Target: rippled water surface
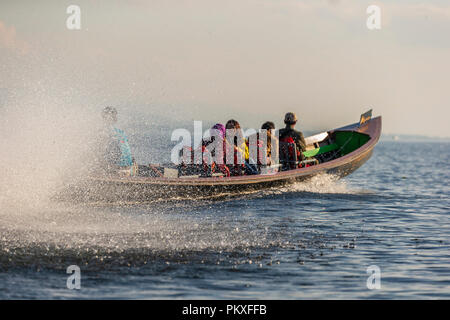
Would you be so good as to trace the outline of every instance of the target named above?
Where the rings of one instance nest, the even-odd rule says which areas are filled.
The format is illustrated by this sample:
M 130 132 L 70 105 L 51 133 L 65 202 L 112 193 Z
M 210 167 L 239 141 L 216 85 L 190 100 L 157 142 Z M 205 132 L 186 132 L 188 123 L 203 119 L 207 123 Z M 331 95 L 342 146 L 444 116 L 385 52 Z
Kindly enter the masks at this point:
M 137 298 L 188 299 L 257 298 L 265 299 L 334 298 L 450 298 L 450 186 L 450 143 L 383 142 L 378 143 L 372 158 L 351 176 L 339 181 L 327 176 L 318 177 L 307 183 L 246 194 L 199 201 L 156 199 L 152 202 L 126 205 L 41 203 L 22 201 L 7 201 L 2 204 L 0 216 L 0 298 Z M 68 290 L 66 268 L 74 264 L 81 268 L 81 290 Z M 381 271 L 381 290 L 367 289 L 367 267 L 377 265 Z

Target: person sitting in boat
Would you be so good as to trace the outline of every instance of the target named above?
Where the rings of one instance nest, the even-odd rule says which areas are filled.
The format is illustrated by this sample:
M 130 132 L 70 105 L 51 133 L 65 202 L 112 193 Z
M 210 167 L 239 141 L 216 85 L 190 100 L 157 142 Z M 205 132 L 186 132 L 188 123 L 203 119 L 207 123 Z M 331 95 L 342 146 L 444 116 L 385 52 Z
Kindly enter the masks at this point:
M 226 176 L 230 175 L 229 171 L 225 164 L 224 158 L 225 150 L 225 143 L 224 139 L 225 135 L 225 127 L 223 124 L 217 123 L 209 131 L 209 136 L 203 138 L 200 145 L 194 150 L 191 146 L 186 146 L 181 149 L 179 154 L 182 159 L 181 163 L 177 166 L 181 176 L 182 175 L 192 175 L 211 176 L 212 174 L 221 172 Z M 200 154 L 200 159 L 195 158 Z
M 225 176 L 230 176 L 230 171 L 225 162 L 226 143 L 225 141 L 226 129 L 223 124 L 217 123 L 210 130 L 210 137 L 203 139 L 202 143 L 203 169 L 206 173 L 208 175 L 215 173 L 221 173 Z M 216 138 L 218 140 L 216 143 Z
M 272 121 L 267 121 L 262 125 L 261 129 L 267 130 L 267 165 L 271 165 L 272 152 L 273 148 L 278 146 L 278 140 L 276 136 L 274 134 L 273 130 L 275 130 L 275 125 Z
M 249 150 L 246 142 L 240 125 L 238 121 L 231 119 L 225 124 L 226 130 L 226 149 L 225 158 L 227 166 L 230 167 L 231 175 L 258 174 L 257 169 L 255 165 L 249 164 Z
M 124 131 L 116 127 L 118 115 L 117 110 L 112 107 L 105 107 L 102 112 L 102 117 L 104 121 L 104 126 L 101 134 L 100 141 L 102 145 L 103 154 L 101 160 L 103 169 L 108 172 L 115 172 L 119 171 L 124 172 L 129 170 L 130 175 L 136 174 L 136 166 L 128 141 L 128 139 Z
M 294 128 L 298 120 L 296 114 L 291 112 L 287 112 L 285 116 L 284 121 L 286 128 L 280 129 L 279 134 L 279 141 L 287 143 L 295 143 L 296 147 L 297 155 L 297 160 L 300 161 L 304 160 L 303 152 L 306 151 L 306 143 L 302 132 L 295 130 Z M 281 151 L 280 154 L 281 157 Z
M 251 147 L 256 147 L 257 157 L 257 162 L 258 166 L 263 165 L 271 165 L 272 145 L 278 145 L 276 141 L 276 137 L 272 135 L 272 130 L 275 130 L 275 125 L 272 121 L 268 121 L 263 123 L 261 127 L 262 130 L 266 130 L 266 135 L 265 139 L 258 133 L 251 136 L 246 141 L 249 148 L 251 151 Z M 264 155 L 264 150 L 266 151 Z

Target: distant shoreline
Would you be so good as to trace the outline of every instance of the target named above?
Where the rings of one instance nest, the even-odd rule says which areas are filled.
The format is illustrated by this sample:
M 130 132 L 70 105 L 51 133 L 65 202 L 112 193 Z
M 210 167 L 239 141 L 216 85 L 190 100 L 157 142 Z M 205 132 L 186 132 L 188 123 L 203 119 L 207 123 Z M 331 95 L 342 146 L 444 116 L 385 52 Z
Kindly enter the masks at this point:
M 417 141 L 438 142 L 450 142 L 450 137 L 437 137 L 427 136 L 417 135 L 393 134 L 382 134 L 380 140 L 383 141 Z

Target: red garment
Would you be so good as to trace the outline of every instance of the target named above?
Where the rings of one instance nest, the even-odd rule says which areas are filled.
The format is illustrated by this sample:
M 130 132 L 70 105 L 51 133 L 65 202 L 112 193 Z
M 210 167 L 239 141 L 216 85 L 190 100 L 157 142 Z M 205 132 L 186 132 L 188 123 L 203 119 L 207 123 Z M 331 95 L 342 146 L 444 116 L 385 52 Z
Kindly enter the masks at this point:
M 280 141 L 286 143 L 295 144 L 295 142 L 293 138 L 288 136 L 289 137 L 284 137 L 280 139 Z M 290 145 L 288 151 L 289 149 L 289 157 L 290 159 L 294 159 L 294 147 Z M 296 149 L 296 151 L 297 161 L 301 161 L 302 157 L 301 150 Z M 302 167 L 302 166 L 299 162 L 298 168 Z

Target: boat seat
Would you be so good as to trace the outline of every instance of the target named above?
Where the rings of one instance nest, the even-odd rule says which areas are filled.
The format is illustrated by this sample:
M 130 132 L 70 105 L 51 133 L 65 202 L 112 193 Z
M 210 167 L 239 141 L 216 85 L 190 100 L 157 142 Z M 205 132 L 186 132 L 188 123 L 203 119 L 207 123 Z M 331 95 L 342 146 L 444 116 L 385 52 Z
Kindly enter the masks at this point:
M 269 175 L 277 173 L 281 170 L 281 164 L 273 164 L 271 165 L 261 165 L 260 170 L 260 174 L 263 175 Z
M 339 149 L 339 146 L 335 143 L 332 144 L 323 146 L 310 150 L 304 151 L 303 154 L 306 158 L 311 157 L 313 157 L 321 154 Z
M 301 161 L 300 164 L 304 167 L 305 167 L 309 165 L 315 165 L 319 164 L 319 161 L 318 160 L 313 158 L 314 159 L 309 159 Z

